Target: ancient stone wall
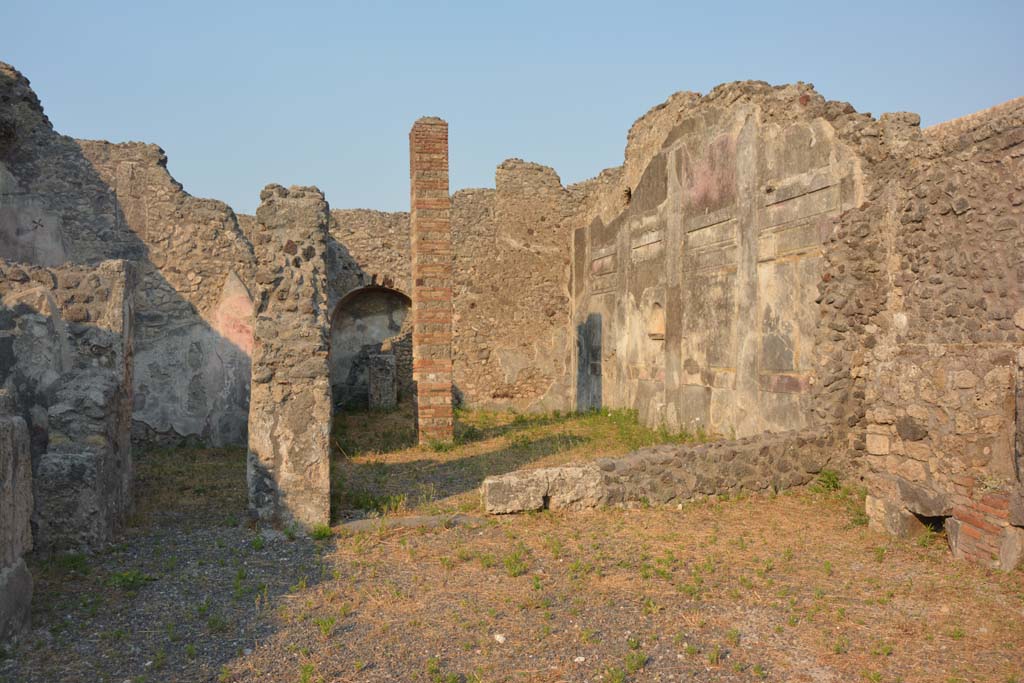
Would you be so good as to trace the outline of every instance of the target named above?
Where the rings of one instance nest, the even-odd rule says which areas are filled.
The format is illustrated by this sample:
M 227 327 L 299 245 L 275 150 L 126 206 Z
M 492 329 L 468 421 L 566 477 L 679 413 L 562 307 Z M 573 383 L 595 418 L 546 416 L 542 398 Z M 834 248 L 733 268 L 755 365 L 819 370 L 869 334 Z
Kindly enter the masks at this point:
M 863 210 L 846 214 L 838 227 L 824 286 L 825 324 L 845 351 L 829 353 L 833 361 L 849 358 L 847 399 L 838 415 L 869 486 L 868 510 L 875 527 L 899 534 L 916 533 L 923 525 L 945 525 L 955 554 L 1010 569 L 1024 557 L 1024 531 L 1010 511 L 1020 498 L 1019 387 L 1024 324 L 1024 211 L 1022 207 L 1024 100 L 1018 100 L 908 138 L 885 168 L 885 180 Z M 901 121 L 882 118 L 882 137 Z
M 140 439 L 173 443 L 188 439 L 215 444 L 244 442 L 246 425 L 252 307 L 247 287 L 252 275 L 252 250 L 229 207 L 220 202 L 193 198 L 167 173 L 165 153 L 154 145 L 77 141 L 54 132 L 27 80 L 10 66 L 0 63 L 0 258 L 37 265 L 92 264 L 105 259 L 129 259 L 137 264 L 142 286 L 137 290 L 138 368 L 136 375 L 135 435 Z
M 0 647 L 17 638 L 28 626 L 33 585 L 31 575 L 22 557 L 33 548 L 30 521 L 33 509 L 32 482 L 32 468 L 28 430 L 24 420 L 14 413 L 13 400 L 0 389 Z
M 330 284 L 334 298 L 339 301 L 352 292 L 363 287 L 382 287 L 395 290 L 409 296 L 412 290 L 410 253 L 409 213 L 403 212 L 384 212 L 361 209 L 331 210 L 329 253 L 332 277 Z
M 49 268 L 0 263 L 0 383 L 29 427 L 35 507 L 32 521 L 37 549 L 84 549 L 100 547 L 111 539 L 131 507 L 132 471 L 130 444 L 132 393 L 133 311 L 136 274 L 131 261 L 107 261 L 92 267 L 67 265 Z
M 410 216 L 412 275 L 413 279 L 412 300 L 413 380 L 416 386 L 416 407 L 418 435 L 421 444 L 436 440 L 447 441 L 453 437 L 452 364 L 452 280 L 453 260 L 448 168 L 448 125 L 441 118 L 419 118 L 410 132 L 411 211 Z
M 260 519 L 299 524 L 307 528 L 330 522 L 329 436 L 333 415 L 328 368 L 330 300 L 327 281 L 328 204 L 317 188 L 268 186 L 262 192 L 252 236 L 257 260 L 255 317 L 247 469 L 250 509 Z
M 112 189 L 127 226 L 145 247 L 144 257 L 139 261 L 141 284 L 137 298 L 135 440 L 174 443 L 188 440 L 215 445 L 245 442 L 248 401 L 253 305 L 249 290 L 254 268 L 253 250 L 231 209 L 222 202 L 191 197 L 166 171 L 167 155 L 157 146 L 138 143 L 113 144 L 105 142 L 78 141 L 82 151 L 106 185 Z
M 650 161 L 638 163 L 628 157 L 622 173 L 607 173 L 595 180 L 569 224 L 575 226 L 573 242 L 574 323 L 577 339 L 576 398 L 579 409 L 604 406 L 638 408 L 644 423 L 738 436 L 810 427 L 811 387 L 814 380 L 814 346 L 822 247 L 836 215 L 860 203 L 863 193 L 860 155 L 837 132 L 833 123 L 852 111 L 847 104 L 827 102 L 808 85 L 775 87 L 749 81 L 721 86 L 702 98 L 684 92 L 634 125 L 627 152 Z
M 511 158 L 496 169 L 496 189 L 459 190 L 452 197 L 451 221 L 454 262 L 453 283 L 453 331 L 452 354 L 456 399 L 468 407 L 491 409 L 548 410 L 571 408 L 573 335 L 569 331 L 569 275 L 566 220 L 586 195 L 565 190 L 553 169 Z M 332 286 L 342 296 L 361 287 L 382 286 L 409 293 L 408 261 L 401 252 L 387 250 L 408 245 L 408 214 L 354 210 L 332 212 L 332 234 L 342 258 L 332 265 Z M 394 343 L 399 375 L 403 377 L 401 347 Z
M 113 193 L 83 156 L 75 140 L 55 133 L 27 79 L 10 65 L 0 62 L 0 259 L 43 265 L 58 265 L 67 261 L 86 263 L 111 258 L 140 259 L 144 252 L 143 245 L 127 228 Z
M 492 409 L 540 410 L 567 409 L 571 404 L 571 340 L 568 333 L 569 311 L 569 269 L 568 234 L 561 224 L 573 205 L 557 174 L 550 168 L 512 158 L 502 163 L 496 171 L 494 190 L 464 190 L 453 195 L 453 236 L 455 247 L 455 381 L 458 395 L 467 406 Z

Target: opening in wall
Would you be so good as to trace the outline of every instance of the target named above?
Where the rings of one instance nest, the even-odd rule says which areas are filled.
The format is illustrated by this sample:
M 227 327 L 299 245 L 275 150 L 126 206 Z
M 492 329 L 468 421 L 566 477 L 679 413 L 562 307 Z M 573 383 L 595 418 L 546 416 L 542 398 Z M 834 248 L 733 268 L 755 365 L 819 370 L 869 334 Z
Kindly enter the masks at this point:
M 664 340 L 665 336 L 665 315 L 663 307 L 660 303 L 654 303 L 648 315 L 647 324 L 647 333 L 649 338 L 653 340 Z

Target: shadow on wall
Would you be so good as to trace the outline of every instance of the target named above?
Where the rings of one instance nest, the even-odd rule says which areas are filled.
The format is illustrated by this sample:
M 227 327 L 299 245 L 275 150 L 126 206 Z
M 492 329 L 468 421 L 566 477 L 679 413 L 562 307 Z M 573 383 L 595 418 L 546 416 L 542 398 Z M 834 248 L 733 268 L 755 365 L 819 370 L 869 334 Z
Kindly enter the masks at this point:
M 247 417 L 249 374 L 249 353 L 238 345 L 239 335 L 225 336 L 199 314 L 194 305 L 175 290 L 151 258 L 150 247 L 132 228 L 115 190 L 105 181 L 75 140 L 55 133 L 21 75 L 0 64 L 0 184 L 0 258 L 24 263 L 28 258 L 53 268 L 58 278 L 38 284 L 42 296 L 60 297 L 60 263 L 94 266 L 107 259 L 123 259 L 134 263 L 138 276 L 133 321 L 137 336 L 128 342 L 128 371 L 131 378 L 134 355 L 134 411 L 167 417 L 172 426 L 171 412 L 188 413 L 202 428 L 195 436 L 214 442 L 244 442 Z M 15 410 L 25 419 L 32 434 L 32 457 L 36 491 L 47 487 L 46 473 L 38 471 L 41 458 L 52 449 L 49 414 L 61 399 L 57 390 L 67 373 L 59 365 L 33 375 L 12 372 L 21 355 L 13 345 L 0 356 L 0 377 L 15 402 Z M 243 283 L 230 273 L 220 285 L 227 299 L 248 293 Z M 63 326 L 41 325 L 48 344 L 66 345 L 68 332 Z M 130 425 L 120 423 L 110 438 L 119 443 L 128 442 Z M 61 300 L 59 308 L 70 308 L 81 314 L 91 303 Z M 88 328 L 89 316 L 76 319 L 76 326 Z M 36 511 L 46 504 L 45 497 L 36 496 Z M 74 443 L 61 445 L 62 452 L 72 452 Z M 175 273 L 179 264 L 163 264 Z M 231 218 L 235 217 L 226 206 L 218 204 Z M 88 450 L 88 443 L 82 438 L 82 450 Z M 239 231 L 235 238 L 246 241 Z
M 577 325 L 577 372 L 576 403 L 577 411 L 582 412 L 602 408 L 602 314 L 593 313 L 588 315 L 585 322 Z
M 34 509 L 31 520 L 34 547 L 42 550 L 95 548 L 111 540 L 131 506 L 132 465 L 129 447 L 132 297 L 135 269 L 126 261 L 108 261 L 91 270 L 67 265 L 52 269 L 0 263 L 0 386 L 14 401 L 14 408 L 31 426 L 28 448 L 31 462 Z
M 247 339 L 251 339 L 251 298 L 245 284 L 251 275 L 251 245 L 239 229 L 235 214 L 224 203 L 190 197 L 166 171 L 166 158 L 156 145 L 75 140 L 54 131 L 27 80 L 13 68 L 0 63 L 0 258 L 15 262 L 49 266 L 71 263 L 93 265 L 107 259 L 123 259 L 136 263 L 140 285 L 136 291 L 134 361 L 134 427 L 138 438 L 170 442 L 187 438 L 212 444 L 245 443 L 250 369 Z M 206 313 L 201 315 L 196 305 L 201 301 Z M 229 271 L 238 260 L 237 274 Z

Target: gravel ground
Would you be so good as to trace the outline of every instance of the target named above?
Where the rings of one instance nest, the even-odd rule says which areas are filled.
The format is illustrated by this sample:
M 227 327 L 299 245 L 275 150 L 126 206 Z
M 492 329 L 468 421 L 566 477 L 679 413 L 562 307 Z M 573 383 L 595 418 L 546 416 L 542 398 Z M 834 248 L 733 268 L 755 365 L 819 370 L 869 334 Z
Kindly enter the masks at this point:
M 238 450 L 192 450 L 149 453 L 139 459 L 138 513 L 120 544 L 99 555 L 31 560 L 37 588 L 31 636 L 0 663 L 0 681 L 21 682 L 184 681 L 329 683 L 339 681 L 785 681 L 1024 682 L 1024 572 L 1002 573 L 952 561 L 940 536 L 909 543 L 880 536 L 864 528 L 856 490 L 791 492 L 777 497 L 705 502 L 675 509 L 532 514 L 411 527 L 389 525 L 353 532 L 339 523 L 330 537 L 317 540 L 251 527 L 245 522 L 244 457 Z M 633 445 L 620 428 L 571 419 L 500 425 L 445 452 L 355 448 L 352 437 L 340 446 L 376 463 L 373 476 L 359 480 L 367 501 L 391 496 L 412 462 L 422 472 L 440 472 L 433 495 L 413 506 L 407 499 L 394 517 L 470 508 L 474 453 L 503 468 L 518 459 L 535 466 L 565 457 L 565 450 L 530 451 L 539 440 L 575 435 L 571 447 L 605 453 Z M 395 416 L 362 416 L 358 427 L 379 435 Z

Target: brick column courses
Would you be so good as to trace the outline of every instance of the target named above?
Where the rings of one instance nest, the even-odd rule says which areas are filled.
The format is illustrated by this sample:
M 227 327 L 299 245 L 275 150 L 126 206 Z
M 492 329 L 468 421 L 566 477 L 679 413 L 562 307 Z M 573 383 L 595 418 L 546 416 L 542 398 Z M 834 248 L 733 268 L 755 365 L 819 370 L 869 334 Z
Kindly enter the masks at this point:
M 413 377 L 416 387 L 417 423 L 420 443 L 451 440 L 453 436 L 452 391 L 452 280 L 453 256 L 450 217 L 451 209 L 448 170 L 448 125 L 441 118 L 428 117 L 417 120 L 410 132 L 411 226 L 412 267 Z

